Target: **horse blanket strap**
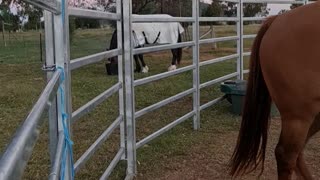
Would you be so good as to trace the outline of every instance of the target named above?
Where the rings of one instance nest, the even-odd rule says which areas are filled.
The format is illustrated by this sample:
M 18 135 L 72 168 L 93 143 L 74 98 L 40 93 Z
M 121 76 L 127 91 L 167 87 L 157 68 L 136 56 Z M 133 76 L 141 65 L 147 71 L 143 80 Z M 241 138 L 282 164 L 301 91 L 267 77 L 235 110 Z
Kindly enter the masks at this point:
M 167 23 L 169 22 L 162 23 L 162 22 L 157 23 L 152 22 L 148 23 L 132 23 L 133 39 L 133 44 L 135 48 L 139 45 L 150 44 L 170 44 L 177 43 L 180 34 L 184 32 L 184 29 L 180 23 L 176 22 Z M 161 17 L 162 18 L 168 18 L 173 16 L 167 15 L 161 15 L 157 14 L 153 15 L 137 15 L 135 14 L 132 16 L 142 18 L 151 18 L 149 17 L 157 18 Z
M 161 33 L 159 30 L 159 32 L 156 39 L 153 43 L 154 44 L 158 41 Z
M 142 33 L 145 39 L 146 44 L 150 44 L 150 42 L 149 42 L 147 37 L 144 31 L 142 31 Z M 155 44 L 159 39 L 161 33 L 160 30 L 156 38 L 152 44 Z
M 146 44 L 150 44 L 147 39 L 146 35 L 144 31 L 142 31 L 142 33 L 144 37 Z

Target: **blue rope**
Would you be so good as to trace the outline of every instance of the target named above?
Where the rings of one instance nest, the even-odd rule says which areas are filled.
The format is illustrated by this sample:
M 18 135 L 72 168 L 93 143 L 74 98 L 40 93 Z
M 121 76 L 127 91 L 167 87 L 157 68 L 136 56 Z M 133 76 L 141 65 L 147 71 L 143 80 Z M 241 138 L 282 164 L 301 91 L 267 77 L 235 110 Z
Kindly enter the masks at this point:
M 66 159 L 67 153 L 68 149 L 69 150 L 70 160 L 71 167 L 72 179 L 74 179 L 74 171 L 73 160 L 73 156 L 72 151 L 73 153 L 72 147 L 73 143 L 71 139 L 70 138 L 69 131 L 67 125 L 68 115 L 65 111 L 65 106 L 64 91 L 62 87 L 61 86 L 65 79 L 63 67 L 57 67 L 57 70 L 61 71 L 60 80 L 59 92 L 60 92 L 61 99 L 60 103 L 62 120 L 63 130 L 65 138 L 65 141 L 63 147 L 63 152 L 61 164 L 60 168 L 60 179 L 63 180 L 64 180 L 65 172 L 65 168 L 67 161 L 67 157 Z
M 71 139 L 70 138 L 69 131 L 67 125 L 68 115 L 65 111 L 65 101 L 64 97 L 65 95 L 64 90 L 61 86 L 65 79 L 64 69 L 61 67 L 57 67 L 57 70 L 61 71 L 60 79 L 60 83 L 59 90 L 61 98 L 60 104 L 61 110 L 61 116 L 64 135 L 65 139 L 64 139 L 62 159 L 60 169 L 60 179 L 63 180 L 64 180 L 66 167 L 67 161 L 67 152 L 69 151 L 70 160 L 71 168 L 71 176 L 72 180 L 74 179 L 74 175 L 73 156 L 73 152 L 72 147 L 73 143 Z M 63 26 L 65 26 L 65 0 L 62 0 L 61 3 L 61 14 L 62 18 Z

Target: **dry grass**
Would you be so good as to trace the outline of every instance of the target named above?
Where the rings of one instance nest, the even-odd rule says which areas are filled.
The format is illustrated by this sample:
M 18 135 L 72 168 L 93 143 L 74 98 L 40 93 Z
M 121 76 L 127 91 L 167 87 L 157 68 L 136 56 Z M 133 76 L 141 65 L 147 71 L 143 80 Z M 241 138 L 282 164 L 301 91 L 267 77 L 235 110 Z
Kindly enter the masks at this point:
M 230 132 L 223 129 L 217 130 L 212 127 L 213 123 L 209 122 L 204 122 L 201 130 L 195 134 L 192 135 L 198 139 L 188 148 L 184 149 L 184 156 L 171 156 L 164 152 L 163 156 L 166 157 L 157 162 L 157 169 L 138 175 L 137 179 L 174 180 L 189 180 L 230 179 L 232 178 L 227 174 L 228 170 L 227 166 L 234 147 L 237 136 L 237 131 L 231 130 Z M 272 122 L 269 137 L 269 143 L 267 149 L 267 155 L 264 172 L 259 179 L 271 180 L 277 179 L 276 164 L 274 154 L 274 149 L 278 140 L 280 129 L 280 119 L 272 119 Z M 306 159 L 314 178 L 317 179 L 320 177 L 319 168 L 319 162 L 320 156 L 318 152 L 320 145 L 320 136 L 318 135 L 312 138 L 305 151 Z M 257 171 L 236 179 L 251 180 L 257 179 L 260 169 L 257 170 Z

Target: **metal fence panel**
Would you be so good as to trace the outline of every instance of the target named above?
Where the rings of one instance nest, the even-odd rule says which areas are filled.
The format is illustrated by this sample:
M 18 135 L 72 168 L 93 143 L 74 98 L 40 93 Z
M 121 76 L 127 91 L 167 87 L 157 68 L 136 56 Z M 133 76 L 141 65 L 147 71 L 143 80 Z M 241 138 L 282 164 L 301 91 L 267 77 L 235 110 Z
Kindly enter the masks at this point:
M 72 16 L 83 18 L 99 19 L 112 20 L 120 20 L 120 14 L 116 13 L 103 12 L 101 11 L 92 10 L 77 8 L 69 8 L 69 15 Z
M 122 24 L 123 19 L 122 8 L 122 0 L 116 0 L 116 11 L 119 15 L 121 19 L 117 22 L 117 31 L 118 49 L 120 49 L 122 53 L 118 55 L 118 78 L 119 84 L 120 82 L 122 86 L 119 90 L 118 96 L 119 104 L 119 116 L 125 118 L 125 113 L 124 100 L 125 102 L 124 95 L 124 69 L 123 52 L 124 54 L 123 47 L 123 42 L 122 33 L 123 29 Z M 121 159 L 124 160 L 126 159 L 126 155 L 125 151 L 126 147 L 126 142 L 125 131 L 126 129 L 125 124 L 125 120 L 122 120 L 120 124 L 120 148 L 123 149 L 124 153 L 122 153 L 122 155 Z M 108 170 L 107 168 L 106 173 Z
M 237 65 L 238 79 L 243 79 L 243 72 L 242 74 L 243 66 L 243 44 L 243 24 L 243 0 L 239 0 L 239 2 L 237 8 L 237 16 L 239 20 L 237 23 L 237 34 L 238 38 L 237 43 L 237 52 L 239 56 L 237 61 Z
M 114 130 L 118 127 L 123 120 L 123 118 L 124 117 L 120 116 L 102 133 L 99 137 L 89 148 L 76 162 L 74 167 L 76 172 L 80 170 L 80 168 L 84 166 L 84 165 L 89 159 L 97 150 L 102 144 L 102 143 L 106 141 Z
M 132 20 L 132 0 L 123 1 L 123 36 L 124 62 L 125 68 L 124 66 L 125 90 L 125 103 L 126 117 L 127 139 L 127 147 L 126 151 L 127 155 L 127 171 L 128 175 L 135 174 L 137 170 L 136 161 L 136 137 L 135 118 L 134 113 L 135 115 L 135 108 L 134 110 L 135 104 L 134 81 L 133 60 L 132 55 L 133 47 L 131 39 L 132 39 L 132 26 L 131 28 Z
M 51 12 L 56 14 L 60 14 L 61 12 L 61 1 L 55 0 L 23 0 L 31 4 L 35 5 L 35 6 L 40 8 Z
M 48 112 L 49 128 L 49 148 L 51 167 L 53 167 L 55 160 L 55 155 L 58 142 L 58 130 L 57 115 L 58 117 L 57 110 L 57 98 L 54 98 Z M 45 34 L 46 62 L 46 66 L 50 67 L 54 67 L 55 65 L 54 50 L 54 44 L 53 23 L 53 15 L 50 11 L 46 11 L 44 12 L 45 24 Z M 48 81 L 52 78 L 53 72 L 47 72 L 47 81 Z
M 142 85 L 159 80 L 172 76 L 180 74 L 191 70 L 195 69 L 195 66 L 193 65 L 188 65 L 190 66 L 183 67 L 178 69 L 174 71 L 170 71 L 155 75 L 151 76 L 141 79 L 135 81 L 134 84 L 135 87 L 138 86 Z
M 132 22 L 137 23 L 155 22 L 194 22 L 194 18 L 188 17 L 169 17 L 171 18 L 165 17 L 141 17 L 133 15 L 132 16 Z
M 169 124 L 152 134 L 142 140 L 137 143 L 137 148 L 139 148 L 146 144 L 152 140 L 168 131 L 173 128 L 179 124 L 192 117 L 196 114 L 193 110 L 192 112 L 190 112 L 180 118 Z
M 61 11 L 62 13 L 58 15 L 54 15 L 53 19 L 54 27 L 55 56 L 56 60 L 55 60 L 57 68 L 62 68 L 64 75 L 64 80 L 60 87 L 61 91 L 58 91 L 57 95 L 58 111 L 59 116 L 58 117 L 58 127 L 60 132 L 66 130 L 71 137 L 70 129 L 70 123 L 72 112 L 71 89 L 71 77 L 70 62 L 69 39 L 69 21 L 68 12 L 66 7 L 68 7 L 68 0 L 57 0 L 61 5 Z M 65 179 L 72 179 L 72 161 L 71 163 L 72 154 L 68 150 L 66 154 L 65 175 Z M 63 113 L 66 113 L 66 125 L 65 130 L 62 124 L 64 120 Z M 61 96 L 66 101 L 62 102 Z
M 86 56 L 84 57 L 78 58 L 71 61 L 70 66 L 71 70 L 74 70 L 84 66 L 89 65 L 95 63 L 97 63 L 107 58 L 109 58 L 117 56 L 121 54 L 121 50 L 117 49 L 113 50 L 112 50 L 95 54 Z
M 93 110 L 99 105 L 109 98 L 111 96 L 118 92 L 122 87 L 122 85 L 121 83 L 117 83 L 117 84 L 105 91 L 78 109 L 72 113 L 72 123 L 74 122 L 86 114 L 87 114 Z
M 194 64 L 195 68 L 193 71 L 193 87 L 194 91 L 193 96 L 193 110 L 195 114 L 194 113 L 193 120 L 193 128 L 197 131 L 200 127 L 200 87 L 199 89 L 200 83 L 200 75 L 199 56 L 199 48 L 200 44 L 199 41 L 200 37 L 199 24 L 199 0 L 192 0 L 192 17 L 194 18 L 194 22 L 192 26 L 193 32 L 192 31 L 193 37 L 193 41 L 195 42 L 195 46 L 193 46 L 193 66 Z
M 180 93 L 174 96 L 172 96 L 166 99 L 154 104 L 143 109 L 135 113 L 135 118 L 138 118 L 150 112 L 160 108 L 166 105 L 182 98 L 190 94 L 195 92 L 196 91 L 195 88 L 193 88 L 188 90 L 187 90 Z
M 59 175 L 60 173 L 60 167 L 62 159 L 63 149 L 63 148 L 65 137 L 63 133 L 64 132 L 60 132 L 58 136 L 58 142 L 55 149 L 55 155 L 53 164 L 51 169 L 51 173 L 49 175 L 49 179 L 52 180 L 57 180 L 61 177 Z

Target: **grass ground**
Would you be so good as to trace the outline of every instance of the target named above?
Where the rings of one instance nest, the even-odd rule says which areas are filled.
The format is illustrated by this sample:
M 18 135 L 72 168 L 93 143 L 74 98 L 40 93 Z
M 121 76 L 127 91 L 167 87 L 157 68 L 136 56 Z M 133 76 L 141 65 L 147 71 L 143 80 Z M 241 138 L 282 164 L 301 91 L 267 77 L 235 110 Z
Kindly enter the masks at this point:
M 192 119 L 188 120 L 167 133 L 161 136 L 137 151 L 138 167 L 138 174 L 137 179 L 230 179 L 226 174 L 225 168 L 236 139 L 236 133 L 239 127 L 239 116 L 232 115 L 229 110 L 230 106 L 228 102 L 224 101 L 206 110 L 201 113 L 202 128 L 198 131 L 192 130 Z M 29 46 L 22 46 L 20 41 L 14 41 L 7 47 L 0 46 L 0 128 L 1 132 L 0 143 L 0 153 L 5 148 L 16 129 L 24 119 L 41 92 L 45 84 L 44 74 L 41 70 L 41 64 L 39 54 L 38 32 L 28 32 L 15 35 L 28 40 Z M 74 156 L 77 160 L 95 140 L 112 122 L 118 115 L 117 95 L 114 95 L 91 113 L 78 120 L 72 127 L 74 146 Z M 73 111 L 117 82 L 117 77 L 106 75 L 103 62 L 85 67 L 72 72 L 72 91 Z M 136 88 L 136 111 L 192 87 L 192 72 L 188 72 Z M 192 97 L 189 96 L 137 119 L 137 140 L 141 140 L 148 135 L 176 119 L 189 112 L 192 108 Z M 103 51 L 108 43 L 112 31 L 100 30 L 77 30 L 71 46 L 71 57 L 75 58 Z M 100 177 L 117 151 L 119 144 L 119 136 L 116 131 L 76 176 L 77 179 L 96 179 Z M 49 158 L 47 128 L 47 123 L 42 129 L 40 138 L 24 175 L 24 179 L 45 179 L 49 171 Z M 136 79 L 167 71 L 171 57 L 169 50 L 145 55 L 146 61 L 150 68 L 150 74 L 135 74 Z M 236 71 L 236 60 L 230 60 L 201 68 L 201 83 Z M 235 42 L 218 43 L 218 49 L 213 50 L 211 45 L 201 46 L 200 53 L 200 60 L 202 61 L 235 53 Z M 222 95 L 218 85 L 206 88 L 201 91 L 201 105 Z M 221 26 L 216 28 L 217 37 L 235 35 L 234 26 Z M 126 163 L 121 162 L 113 173 L 110 179 L 124 179 Z M 191 64 L 191 50 L 184 50 L 181 67 Z M 254 26 L 245 27 L 245 34 L 253 34 L 259 26 Z M 270 173 L 274 174 L 274 164 L 267 164 L 271 170 L 266 172 L 264 177 L 269 180 Z M 273 126 L 274 130 L 272 144 L 274 144 L 279 123 Z M 309 155 L 319 157 L 316 153 L 316 148 L 312 146 Z M 245 41 L 245 50 L 249 50 L 251 41 Z M 206 32 L 206 28 L 201 28 L 202 33 Z

